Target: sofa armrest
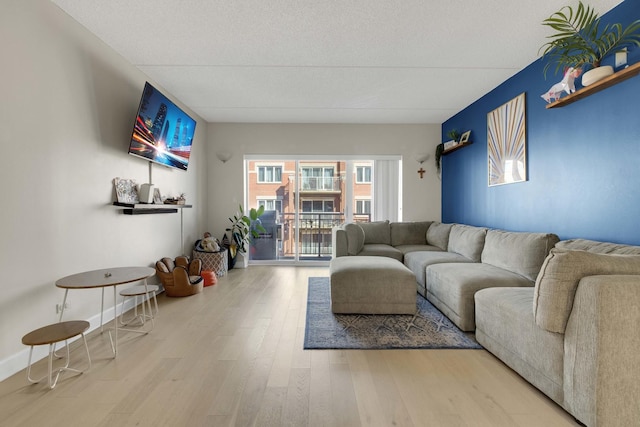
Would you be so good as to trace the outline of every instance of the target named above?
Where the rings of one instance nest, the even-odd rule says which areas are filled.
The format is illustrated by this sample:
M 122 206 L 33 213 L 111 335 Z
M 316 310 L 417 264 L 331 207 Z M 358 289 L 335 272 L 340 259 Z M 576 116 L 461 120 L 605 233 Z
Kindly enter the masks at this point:
M 332 228 L 332 258 L 342 257 L 348 255 L 348 243 L 347 234 L 343 227 L 344 226 L 336 226 Z
M 637 397 L 640 393 L 640 336 L 638 329 L 640 322 L 640 275 L 603 275 L 583 277 L 579 282 L 565 334 L 564 377 L 564 407 L 579 420 L 589 426 L 621 426 L 636 425 L 640 417 L 640 407 L 637 403 Z

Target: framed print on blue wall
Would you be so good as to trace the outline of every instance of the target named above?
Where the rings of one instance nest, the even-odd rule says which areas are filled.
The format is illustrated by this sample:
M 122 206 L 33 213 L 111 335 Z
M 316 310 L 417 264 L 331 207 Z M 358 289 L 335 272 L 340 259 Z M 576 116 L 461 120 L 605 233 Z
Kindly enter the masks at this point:
M 490 112 L 487 116 L 488 167 L 489 187 L 499 185 L 527 181 L 526 148 L 526 126 L 525 93 L 522 93 L 510 101 Z

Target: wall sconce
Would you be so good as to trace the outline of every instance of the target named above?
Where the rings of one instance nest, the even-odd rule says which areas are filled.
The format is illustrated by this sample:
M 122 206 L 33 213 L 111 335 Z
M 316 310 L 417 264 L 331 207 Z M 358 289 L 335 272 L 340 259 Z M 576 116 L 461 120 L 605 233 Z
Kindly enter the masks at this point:
M 223 163 L 225 163 L 232 158 L 232 153 L 227 151 L 221 151 L 216 153 L 216 157 Z
M 425 161 L 429 159 L 430 155 L 431 154 L 425 153 L 416 153 L 418 154 L 414 154 L 414 159 L 420 164 L 424 163 Z

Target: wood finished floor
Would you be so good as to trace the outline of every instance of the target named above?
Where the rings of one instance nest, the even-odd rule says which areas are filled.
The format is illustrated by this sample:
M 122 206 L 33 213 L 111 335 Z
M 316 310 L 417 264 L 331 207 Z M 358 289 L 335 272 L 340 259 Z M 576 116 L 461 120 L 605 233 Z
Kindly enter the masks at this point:
M 49 391 L 44 384 L 28 385 L 24 370 L 0 383 L 0 426 L 420 426 L 499 426 L 518 427 L 577 426 L 572 417 L 487 352 L 483 350 L 303 350 L 307 281 L 309 276 L 328 276 L 328 268 L 251 266 L 248 270 L 235 270 L 199 295 L 175 299 L 159 296 L 160 313 L 153 332 L 146 336 L 130 333 L 120 334 L 118 359 L 112 359 L 107 334 L 91 333 L 88 340 L 94 367 L 84 375 L 65 373 L 54 390 Z M 81 361 L 83 347 L 77 342 L 72 345 L 72 360 Z M 35 375 L 45 371 L 46 366 L 42 360 L 35 367 Z

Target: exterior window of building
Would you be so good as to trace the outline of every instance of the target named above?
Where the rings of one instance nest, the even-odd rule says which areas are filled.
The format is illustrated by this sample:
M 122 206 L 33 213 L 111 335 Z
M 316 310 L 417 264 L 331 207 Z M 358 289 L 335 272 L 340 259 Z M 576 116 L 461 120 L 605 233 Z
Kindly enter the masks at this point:
M 309 212 L 333 212 L 334 206 L 334 200 L 302 200 L 302 212 L 308 213 Z
M 258 166 L 258 183 L 280 183 L 282 180 L 282 166 Z
M 371 212 L 371 200 L 356 200 L 356 214 L 370 214 Z
M 371 166 L 356 166 L 356 183 L 371 183 Z
M 278 213 L 282 213 L 282 200 L 270 199 L 259 199 L 257 200 L 258 206 L 264 206 L 266 211 L 267 210 L 274 210 L 278 212 Z
M 302 184 L 301 186 L 303 190 L 313 190 L 318 191 L 323 190 L 327 191 L 336 189 L 334 183 L 338 181 L 334 177 L 334 167 L 301 167 Z

